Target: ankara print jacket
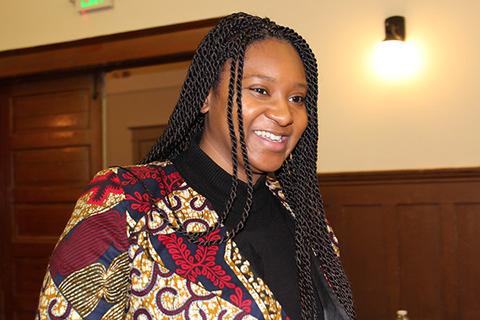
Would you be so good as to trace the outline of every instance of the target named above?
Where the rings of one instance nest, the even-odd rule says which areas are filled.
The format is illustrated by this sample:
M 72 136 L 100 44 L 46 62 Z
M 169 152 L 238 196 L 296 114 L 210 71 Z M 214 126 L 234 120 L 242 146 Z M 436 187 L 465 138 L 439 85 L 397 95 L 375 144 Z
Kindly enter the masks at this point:
M 77 202 L 73 213 L 52 255 L 41 291 L 36 319 L 289 319 L 266 284 L 252 272 L 249 263 L 240 254 L 235 242 L 231 240 L 221 245 L 209 246 L 194 245 L 165 223 L 165 219 L 176 225 L 172 210 L 189 231 L 201 231 L 208 225 L 213 225 L 218 217 L 207 199 L 187 185 L 171 162 L 156 162 L 148 165 L 106 169 L 97 174 Z M 287 206 L 277 181 L 266 180 L 270 190 Z M 224 230 L 220 229 L 207 236 L 212 240 L 219 238 Z M 157 205 L 152 208 L 152 201 Z

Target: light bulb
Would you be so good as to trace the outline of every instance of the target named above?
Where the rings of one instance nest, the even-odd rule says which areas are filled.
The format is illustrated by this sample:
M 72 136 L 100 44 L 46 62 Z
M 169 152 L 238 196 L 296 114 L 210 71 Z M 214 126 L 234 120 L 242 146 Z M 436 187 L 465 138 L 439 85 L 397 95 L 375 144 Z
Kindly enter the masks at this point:
M 386 40 L 388 41 L 383 41 L 376 46 L 373 56 L 373 61 L 372 61 L 374 69 L 381 78 L 387 80 L 403 80 L 411 77 L 417 73 L 421 67 L 422 61 L 420 53 L 417 47 L 413 43 L 404 41 L 394 40 Z

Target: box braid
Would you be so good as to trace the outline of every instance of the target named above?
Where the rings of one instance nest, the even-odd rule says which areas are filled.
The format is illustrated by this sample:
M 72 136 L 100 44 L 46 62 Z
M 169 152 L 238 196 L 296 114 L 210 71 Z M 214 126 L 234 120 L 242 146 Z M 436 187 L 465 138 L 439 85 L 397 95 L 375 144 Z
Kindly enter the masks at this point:
M 253 174 L 249 164 L 242 115 L 242 82 L 245 51 L 253 42 L 268 38 L 274 38 L 287 41 L 295 48 L 304 64 L 307 83 L 307 93 L 305 100 L 308 116 L 307 128 L 290 156 L 275 174 L 283 189 L 287 201 L 295 217 L 295 241 L 302 319 L 315 319 L 316 315 L 313 283 L 311 273 L 311 256 L 312 252 L 320 262 L 328 283 L 351 319 L 355 319 L 355 314 L 350 287 L 340 262 L 333 249 L 331 237 L 327 229 L 324 206 L 318 186 L 316 171 L 318 131 L 317 112 L 317 66 L 314 54 L 304 39 L 290 28 L 277 25 L 267 18 L 261 18 L 243 13 L 236 13 L 222 19 L 206 36 L 199 46 L 195 54 L 180 93 L 179 99 L 165 131 L 142 162 L 163 161 L 174 158 L 188 148 L 194 138 L 203 132 L 204 116 L 200 110 L 211 89 L 217 86 L 222 69 L 230 62 L 230 77 L 228 89 L 227 118 L 231 143 L 233 173 L 231 186 L 224 210 L 220 215 L 217 224 L 200 233 L 187 232 L 176 217 L 177 225 L 176 229 L 188 237 L 191 241 L 204 245 L 218 244 L 234 237 L 244 226 L 248 218 L 253 199 Z M 235 201 L 238 184 L 238 146 L 240 150 L 247 177 L 247 196 L 241 220 L 232 230 L 228 230 L 219 241 L 207 241 L 203 237 L 221 226 Z M 234 119 L 234 104 L 237 108 L 238 138 L 235 132 Z M 233 100 L 236 94 L 235 105 Z

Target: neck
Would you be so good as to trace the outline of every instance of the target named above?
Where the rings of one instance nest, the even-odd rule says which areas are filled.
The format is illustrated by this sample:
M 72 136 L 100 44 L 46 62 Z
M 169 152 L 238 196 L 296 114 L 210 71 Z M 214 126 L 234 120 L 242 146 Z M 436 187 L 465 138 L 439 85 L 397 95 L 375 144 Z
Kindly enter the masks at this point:
M 202 151 L 206 154 L 220 167 L 231 175 L 233 175 L 233 167 L 231 155 L 226 155 L 221 153 L 210 141 L 210 139 L 204 139 L 204 134 L 200 141 L 199 146 Z M 246 183 L 247 183 L 247 176 L 243 161 L 239 156 L 241 153 L 240 146 L 238 146 L 237 151 L 237 156 L 238 164 L 237 173 L 238 179 Z M 253 172 L 252 174 L 253 184 L 254 184 L 265 174 L 261 173 L 257 173 Z

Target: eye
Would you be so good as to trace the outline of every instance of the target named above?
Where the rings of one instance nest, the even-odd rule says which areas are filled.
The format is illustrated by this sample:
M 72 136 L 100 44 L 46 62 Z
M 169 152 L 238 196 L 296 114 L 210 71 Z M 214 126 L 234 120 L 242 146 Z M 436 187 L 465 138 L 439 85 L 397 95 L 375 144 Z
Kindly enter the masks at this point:
M 301 104 L 301 105 L 305 104 L 305 98 L 304 96 L 296 95 L 298 96 L 293 96 L 289 98 L 289 102 L 290 101 L 296 104 Z
M 268 95 L 268 91 L 265 89 L 261 87 L 251 87 L 250 90 L 260 95 Z

